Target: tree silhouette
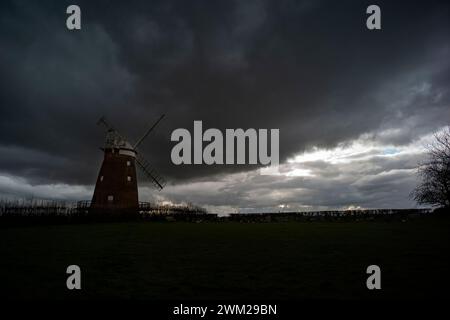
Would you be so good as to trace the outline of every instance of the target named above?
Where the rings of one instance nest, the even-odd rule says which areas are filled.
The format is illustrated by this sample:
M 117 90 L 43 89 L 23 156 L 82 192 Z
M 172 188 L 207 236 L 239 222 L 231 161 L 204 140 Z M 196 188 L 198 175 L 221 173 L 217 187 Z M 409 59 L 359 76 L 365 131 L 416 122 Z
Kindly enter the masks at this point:
M 417 187 L 413 190 L 412 195 L 415 200 L 420 204 L 429 204 L 433 206 L 450 207 L 450 127 L 448 127 L 441 133 L 435 134 L 435 141 L 428 146 L 428 159 L 419 165 L 418 170 L 418 174 L 421 179 L 421 181 Z

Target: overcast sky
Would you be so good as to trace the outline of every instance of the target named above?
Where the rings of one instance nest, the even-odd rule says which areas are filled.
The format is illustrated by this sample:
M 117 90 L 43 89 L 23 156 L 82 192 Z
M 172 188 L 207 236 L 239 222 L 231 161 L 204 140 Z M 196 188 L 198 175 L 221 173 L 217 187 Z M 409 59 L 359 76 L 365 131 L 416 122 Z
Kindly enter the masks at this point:
M 95 122 L 104 114 L 122 134 L 134 142 L 161 113 L 167 117 L 142 144 L 140 150 L 169 182 L 162 192 L 155 191 L 140 183 L 140 201 L 192 202 L 216 212 L 369 208 L 402 208 L 415 206 L 408 196 L 416 182 L 414 166 L 424 158 L 424 147 L 433 134 L 450 123 L 450 5 L 444 1 L 164 1 L 2 1 L 0 5 L 0 198 L 37 198 L 79 200 L 90 199 L 101 162 L 104 132 Z M 256 166 L 172 165 L 170 157 L 172 131 L 177 128 L 193 129 L 193 120 L 202 120 L 204 128 L 280 128 L 281 175 L 263 177 Z M 82 30 L 69 32 L 66 27 L 66 7 L 78 3 L 82 12 Z M 382 30 L 371 31 L 366 28 L 366 7 L 374 2 L 381 7 Z

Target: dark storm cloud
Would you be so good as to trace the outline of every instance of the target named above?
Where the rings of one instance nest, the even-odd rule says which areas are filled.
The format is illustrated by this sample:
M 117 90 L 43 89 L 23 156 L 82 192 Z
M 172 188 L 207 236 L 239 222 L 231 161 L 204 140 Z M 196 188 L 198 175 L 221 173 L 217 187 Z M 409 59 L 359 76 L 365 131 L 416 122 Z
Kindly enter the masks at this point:
M 282 160 L 314 145 L 331 147 L 340 142 L 353 139 L 364 133 L 370 133 L 392 143 L 403 144 L 444 124 L 449 118 L 449 37 L 448 3 L 433 1 L 381 1 L 383 30 L 371 32 L 365 28 L 365 10 L 369 2 L 359 1 L 77 1 L 82 10 L 82 31 L 70 32 L 65 28 L 65 8 L 73 2 L 58 1 L 50 2 L 5 1 L 0 6 L 0 78 L 1 90 L 0 145 L 1 149 L 0 170 L 4 173 L 25 177 L 32 183 L 64 183 L 93 184 L 101 158 L 97 147 L 102 144 L 103 132 L 94 123 L 104 113 L 122 133 L 134 140 L 163 112 L 168 117 L 140 149 L 165 177 L 173 181 L 236 170 L 225 166 L 173 166 L 170 160 L 170 133 L 179 126 L 191 129 L 194 120 L 203 120 L 204 127 L 229 128 L 280 128 L 280 148 Z

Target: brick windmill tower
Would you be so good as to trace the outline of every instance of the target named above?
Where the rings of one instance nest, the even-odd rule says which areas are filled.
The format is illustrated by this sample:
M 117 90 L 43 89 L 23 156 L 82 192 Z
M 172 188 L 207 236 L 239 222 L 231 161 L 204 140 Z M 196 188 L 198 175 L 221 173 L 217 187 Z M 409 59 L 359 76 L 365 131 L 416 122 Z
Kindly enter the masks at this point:
M 98 125 L 103 125 L 107 128 L 105 145 L 102 149 L 104 153 L 104 158 L 97 180 L 90 208 L 95 212 L 102 211 L 123 211 L 125 210 L 134 211 L 139 208 L 137 177 L 136 172 L 136 165 L 140 168 L 144 174 L 152 183 L 157 190 L 163 189 L 165 182 L 163 178 L 155 171 L 143 157 L 139 155 L 137 148 L 162 119 L 164 116 L 163 114 L 146 132 L 134 145 L 130 143 L 102 117 L 98 122 Z

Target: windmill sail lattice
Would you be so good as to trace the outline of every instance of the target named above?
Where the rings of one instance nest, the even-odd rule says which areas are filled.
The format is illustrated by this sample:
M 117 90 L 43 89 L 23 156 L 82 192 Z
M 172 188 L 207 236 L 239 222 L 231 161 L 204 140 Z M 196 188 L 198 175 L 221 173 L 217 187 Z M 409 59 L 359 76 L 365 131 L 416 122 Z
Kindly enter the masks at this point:
M 148 161 L 138 154 L 137 153 L 136 160 L 136 161 L 138 165 L 141 169 L 145 175 L 152 183 L 156 189 L 161 190 L 163 189 L 166 183 L 166 182 L 162 176 L 150 165 Z

